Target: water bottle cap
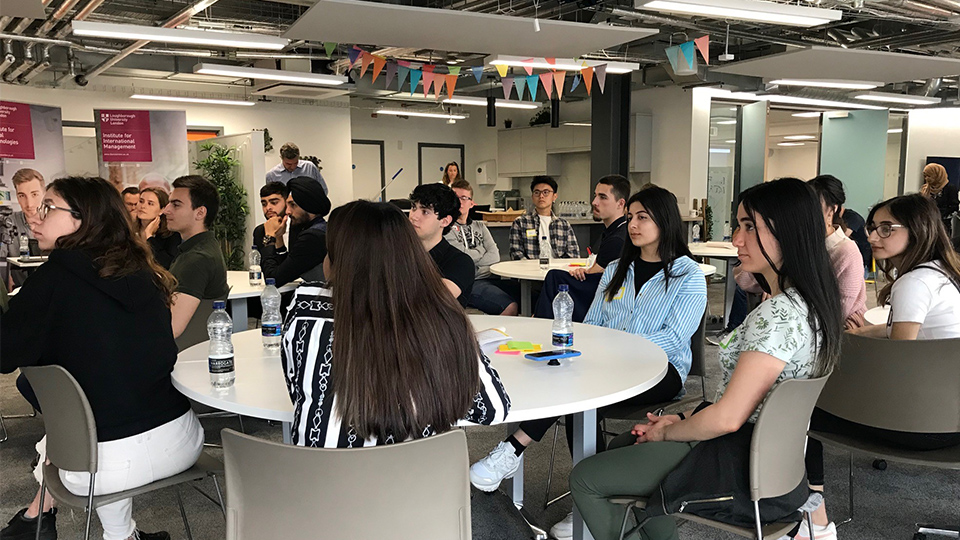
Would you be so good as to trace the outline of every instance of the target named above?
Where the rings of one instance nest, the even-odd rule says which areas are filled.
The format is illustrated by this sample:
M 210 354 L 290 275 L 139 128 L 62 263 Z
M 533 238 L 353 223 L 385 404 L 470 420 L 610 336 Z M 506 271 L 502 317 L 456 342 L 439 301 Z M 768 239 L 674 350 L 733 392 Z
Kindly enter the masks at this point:
M 265 284 L 268 286 L 276 285 L 274 284 L 276 283 L 274 278 L 268 278 L 265 280 Z
M 255 245 L 254 245 L 250 247 L 252 248 L 250 249 L 257 250 L 257 246 Z
M 559 284 L 559 292 L 566 292 L 569 290 L 569 286 L 565 284 L 561 284 L 560 286 Z
M 213 306 L 215 310 L 221 309 L 225 309 L 226 305 L 226 302 L 222 300 L 217 300 L 219 301 L 214 301 L 214 302 Z

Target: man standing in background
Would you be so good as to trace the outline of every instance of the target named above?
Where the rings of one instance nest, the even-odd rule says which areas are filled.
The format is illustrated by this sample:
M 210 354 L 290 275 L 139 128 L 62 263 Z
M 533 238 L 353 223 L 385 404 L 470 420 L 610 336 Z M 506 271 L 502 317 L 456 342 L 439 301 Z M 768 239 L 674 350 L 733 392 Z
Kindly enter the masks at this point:
M 130 214 L 132 219 L 136 219 L 137 209 L 139 198 L 140 189 L 135 186 L 130 186 L 123 189 L 121 193 L 124 201 L 124 203 Z
M 311 162 L 306 160 L 300 159 L 300 150 L 294 143 L 288 142 L 280 148 L 281 163 L 271 170 L 266 173 L 266 183 L 279 182 L 286 185 L 291 179 L 301 177 L 308 177 L 313 179 L 320 183 L 323 188 L 325 193 L 328 193 L 328 188 L 317 166 Z

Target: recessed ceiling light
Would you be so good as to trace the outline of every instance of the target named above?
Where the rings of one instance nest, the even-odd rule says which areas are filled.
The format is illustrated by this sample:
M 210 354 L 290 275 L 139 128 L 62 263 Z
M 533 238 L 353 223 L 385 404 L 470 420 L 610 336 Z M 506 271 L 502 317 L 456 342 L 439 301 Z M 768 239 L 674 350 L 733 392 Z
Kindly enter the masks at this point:
M 720 121 L 716 123 L 719 125 L 732 125 L 737 124 L 737 121 L 735 120 L 726 120 L 724 121 Z
M 856 99 L 872 101 L 918 105 L 930 105 L 940 103 L 942 99 L 935 97 L 918 96 L 881 92 L 866 92 L 855 96 Z
M 239 78 L 263 79 L 319 85 L 337 86 L 348 82 L 347 78 L 343 76 L 330 75 L 296 71 L 267 69 L 204 63 L 194 65 L 193 73 L 208 75 L 216 75 Z
M 800 146 L 804 146 L 805 144 L 801 142 L 781 142 L 783 143 L 778 143 L 778 146 L 791 147 Z
M 289 45 L 289 40 L 279 37 L 256 34 L 173 28 L 155 27 L 126 24 L 119 24 L 82 21 L 72 21 L 72 35 L 79 36 L 99 37 L 128 40 L 145 40 L 158 42 L 202 45 L 224 47 L 279 50 Z
M 459 120 L 467 117 L 463 115 L 441 113 L 437 113 L 421 111 L 401 109 L 378 109 L 375 114 L 383 114 L 401 116 L 409 116 L 430 118 Z
M 816 139 L 816 136 L 810 135 L 792 135 L 788 136 L 784 136 L 784 139 L 789 140 L 811 140 Z
M 496 99 L 496 106 L 499 108 L 527 109 L 529 110 L 539 109 L 541 105 L 539 103 L 514 100 Z M 484 98 L 459 96 L 456 96 L 451 99 L 444 99 L 442 103 L 447 104 L 481 106 L 486 106 L 488 101 Z
M 710 148 L 709 151 L 710 153 L 727 154 L 731 153 L 731 150 L 728 148 Z
M 903 132 L 903 129 L 901 128 L 895 128 L 891 129 L 888 129 L 887 133 L 890 134 L 898 134 Z
M 796 113 L 792 114 L 793 117 L 804 118 L 816 118 L 820 116 L 822 114 L 819 112 L 804 112 L 802 113 Z
M 806 27 L 817 26 L 842 19 L 842 11 L 753 0 L 635 0 L 635 8 L 674 13 L 679 13 L 716 18 L 742 20 Z
M 257 104 L 251 101 L 216 99 L 197 98 L 168 96 L 151 95 L 141 94 L 135 94 L 130 96 L 131 99 L 162 101 L 175 102 L 181 102 L 205 104 L 220 105 L 251 106 Z
M 770 80 L 770 84 L 785 86 L 800 86 L 835 89 L 868 90 L 884 85 L 883 83 L 877 82 L 849 81 L 837 80 L 808 80 L 786 79 Z

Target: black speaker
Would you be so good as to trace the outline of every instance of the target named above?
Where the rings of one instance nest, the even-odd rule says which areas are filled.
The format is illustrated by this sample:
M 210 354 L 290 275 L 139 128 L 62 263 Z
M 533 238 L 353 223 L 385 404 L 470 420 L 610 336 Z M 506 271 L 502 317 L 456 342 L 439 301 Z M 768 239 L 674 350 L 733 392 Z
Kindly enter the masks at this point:
M 558 128 L 560 125 L 559 115 L 560 113 L 560 99 L 554 97 L 551 101 L 551 120 L 550 120 L 552 128 Z
M 496 127 L 496 98 L 491 95 L 487 97 L 487 127 Z

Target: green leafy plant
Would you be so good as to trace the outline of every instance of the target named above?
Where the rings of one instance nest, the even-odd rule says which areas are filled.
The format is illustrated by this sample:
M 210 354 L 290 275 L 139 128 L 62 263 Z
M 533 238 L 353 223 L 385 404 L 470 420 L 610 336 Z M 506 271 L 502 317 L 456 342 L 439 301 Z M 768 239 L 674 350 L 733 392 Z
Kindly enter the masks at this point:
M 228 270 L 241 270 L 245 269 L 244 258 L 244 249 L 246 238 L 246 218 L 249 212 L 246 192 L 243 186 L 238 183 L 236 177 L 236 169 L 240 163 L 236 157 L 237 147 L 228 147 L 215 143 L 206 143 L 201 145 L 199 152 L 203 158 L 194 162 L 194 167 L 216 186 L 220 199 L 220 207 L 212 230 L 219 241 Z
M 705 232 L 704 238 L 708 241 L 713 240 L 713 210 L 710 205 L 706 205 L 704 214 Z
M 547 107 L 542 108 L 530 119 L 529 124 L 531 126 L 541 125 L 545 124 L 549 124 L 551 120 L 551 116 L 550 109 Z

